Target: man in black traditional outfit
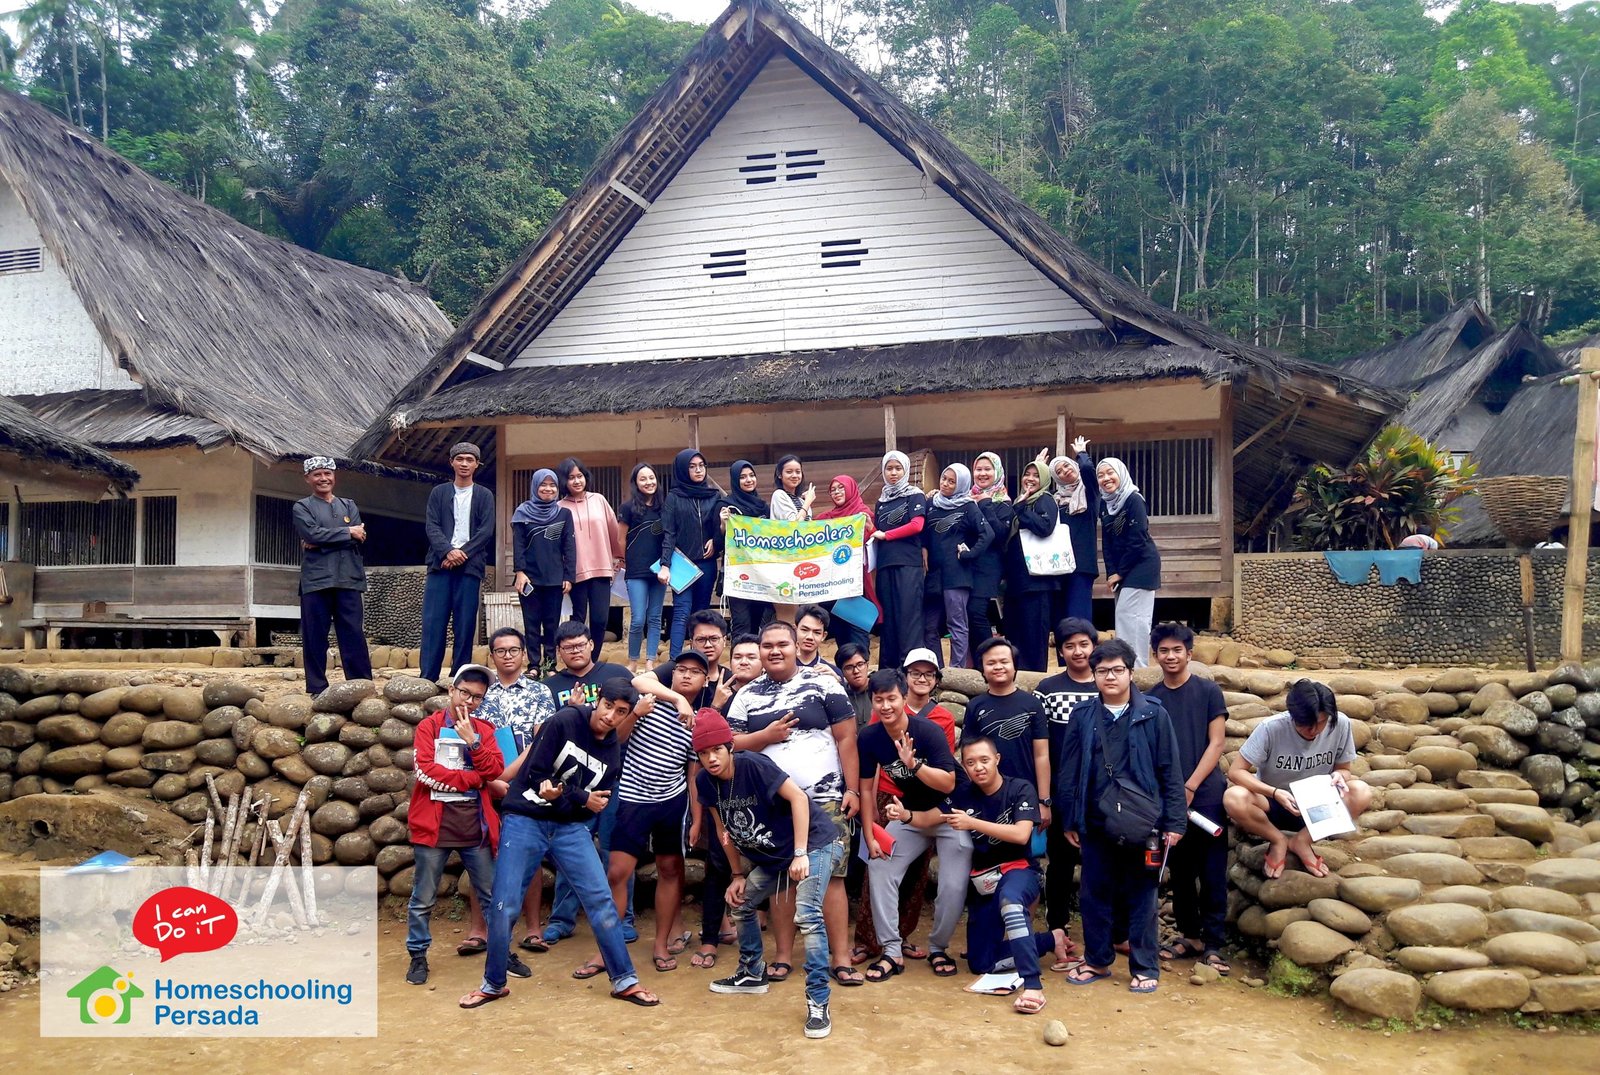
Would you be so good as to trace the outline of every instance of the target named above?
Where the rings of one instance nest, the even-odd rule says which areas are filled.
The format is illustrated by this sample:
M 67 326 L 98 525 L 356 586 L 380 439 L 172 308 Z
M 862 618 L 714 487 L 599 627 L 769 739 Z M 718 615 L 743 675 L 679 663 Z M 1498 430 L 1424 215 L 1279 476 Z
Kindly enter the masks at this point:
M 307 692 L 315 696 L 327 688 L 327 642 L 330 623 L 334 626 L 346 679 L 371 679 L 372 671 L 363 626 L 362 594 L 367 586 L 361 546 L 367 535 L 355 502 L 334 495 L 336 461 L 324 456 L 313 456 L 304 461 L 305 480 L 313 493 L 294 504 L 293 520 L 304 551 L 300 584 L 303 660 Z

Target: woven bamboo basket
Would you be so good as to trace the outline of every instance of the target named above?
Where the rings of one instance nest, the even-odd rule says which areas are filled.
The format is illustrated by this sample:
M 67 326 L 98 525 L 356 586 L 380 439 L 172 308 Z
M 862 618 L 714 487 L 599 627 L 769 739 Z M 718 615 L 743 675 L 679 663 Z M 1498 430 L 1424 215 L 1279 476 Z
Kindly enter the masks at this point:
M 1511 545 L 1526 548 L 1548 539 L 1551 530 L 1560 523 L 1569 493 L 1569 480 L 1565 477 L 1522 475 L 1511 475 L 1478 479 L 1477 491 L 1491 520 L 1503 538 Z

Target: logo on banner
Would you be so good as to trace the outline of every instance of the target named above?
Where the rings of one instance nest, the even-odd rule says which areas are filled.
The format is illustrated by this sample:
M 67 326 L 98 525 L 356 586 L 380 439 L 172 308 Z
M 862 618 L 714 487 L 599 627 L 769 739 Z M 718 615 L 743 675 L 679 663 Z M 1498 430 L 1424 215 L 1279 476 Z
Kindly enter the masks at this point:
M 132 981 L 133 974 L 120 972 L 109 966 L 101 966 L 83 978 L 67 991 L 66 996 L 78 1001 L 80 1023 L 93 1025 L 127 1024 L 132 1016 L 131 1001 L 141 998 L 146 994 Z

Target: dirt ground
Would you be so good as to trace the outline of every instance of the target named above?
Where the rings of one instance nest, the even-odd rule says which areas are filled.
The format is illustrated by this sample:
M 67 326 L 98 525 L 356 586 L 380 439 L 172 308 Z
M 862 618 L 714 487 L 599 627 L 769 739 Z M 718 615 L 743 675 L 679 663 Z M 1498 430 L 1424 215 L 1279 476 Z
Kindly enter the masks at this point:
M 687 966 L 663 975 L 648 969 L 649 919 L 641 923 L 645 938 L 631 947 L 647 986 L 662 995 L 662 1006 L 646 1010 L 609 1001 L 604 978 L 578 983 L 569 974 L 592 950 L 584 932 L 531 961 L 534 977 L 510 980 L 512 996 L 474 1012 L 461 1011 L 455 999 L 478 984 L 482 961 L 453 955 L 462 927 L 436 917 L 432 980 L 425 988 L 405 985 L 404 924 L 380 922 L 380 1013 L 377 1039 L 120 1039 L 112 1046 L 93 1038 L 40 1040 L 37 983 L 0 996 L 0 1056 L 26 1059 L 29 1073 L 202 1071 L 209 1075 L 306 1070 L 314 1063 L 329 1070 L 490 1072 L 521 1068 L 587 1072 L 730 1070 L 755 1073 L 798 1070 L 805 1065 L 855 1069 L 987 1073 L 1067 1070 L 1234 1075 L 1263 1064 L 1284 1072 L 1393 1071 L 1415 1075 L 1537 1072 L 1541 1075 L 1593 1075 L 1597 1039 L 1581 1031 L 1539 1032 L 1514 1029 L 1501 1022 L 1384 1034 L 1340 1020 L 1331 1001 L 1278 997 L 1232 980 L 1194 988 L 1183 973 L 1164 976 L 1157 995 L 1130 996 L 1124 966 L 1110 982 L 1076 988 L 1047 973 L 1045 1013 L 1029 1018 L 1012 1014 L 1009 998 L 970 996 L 959 989 L 970 978 L 936 979 L 921 962 L 887 983 L 834 991 L 832 1037 L 816 1042 L 802 1037 L 803 987 L 798 978 L 762 996 L 719 996 L 706 990 L 712 973 Z M 1064 1021 L 1073 1036 L 1063 1049 L 1044 1045 L 1041 1032 L 1050 1017 Z M 716 974 L 726 973 L 734 953 L 725 947 Z

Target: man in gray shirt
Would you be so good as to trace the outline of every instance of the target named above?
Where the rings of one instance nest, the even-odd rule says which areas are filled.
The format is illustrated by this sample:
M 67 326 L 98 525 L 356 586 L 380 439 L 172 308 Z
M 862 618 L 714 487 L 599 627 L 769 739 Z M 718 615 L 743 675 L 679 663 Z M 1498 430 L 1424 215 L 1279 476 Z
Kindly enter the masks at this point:
M 300 587 L 302 648 L 307 693 L 317 695 L 327 688 L 327 644 L 330 622 L 335 631 L 346 679 L 371 679 L 372 671 L 363 626 L 362 594 L 367 586 L 361 547 L 367 535 L 355 502 L 334 495 L 336 461 L 326 456 L 312 456 L 303 462 L 304 475 L 313 493 L 294 504 L 293 522 L 303 549 Z
M 1292 685 L 1287 696 L 1288 712 L 1267 718 L 1249 736 L 1227 773 L 1231 785 L 1222 797 L 1226 814 L 1243 830 L 1267 840 L 1270 845 L 1263 869 L 1269 879 L 1283 875 L 1288 852 L 1292 850 L 1312 876 L 1327 876 L 1329 869 L 1315 850 L 1290 787 L 1293 782 L 1316 775 L 1330 775 L 1353 819 L 1365 811 L 1373 799 L 1369 785 L 1348 775 L 1356 751 L 1348 719 L 1340 719 L 1332 690 L 1322 683 L 1303 679 Z

